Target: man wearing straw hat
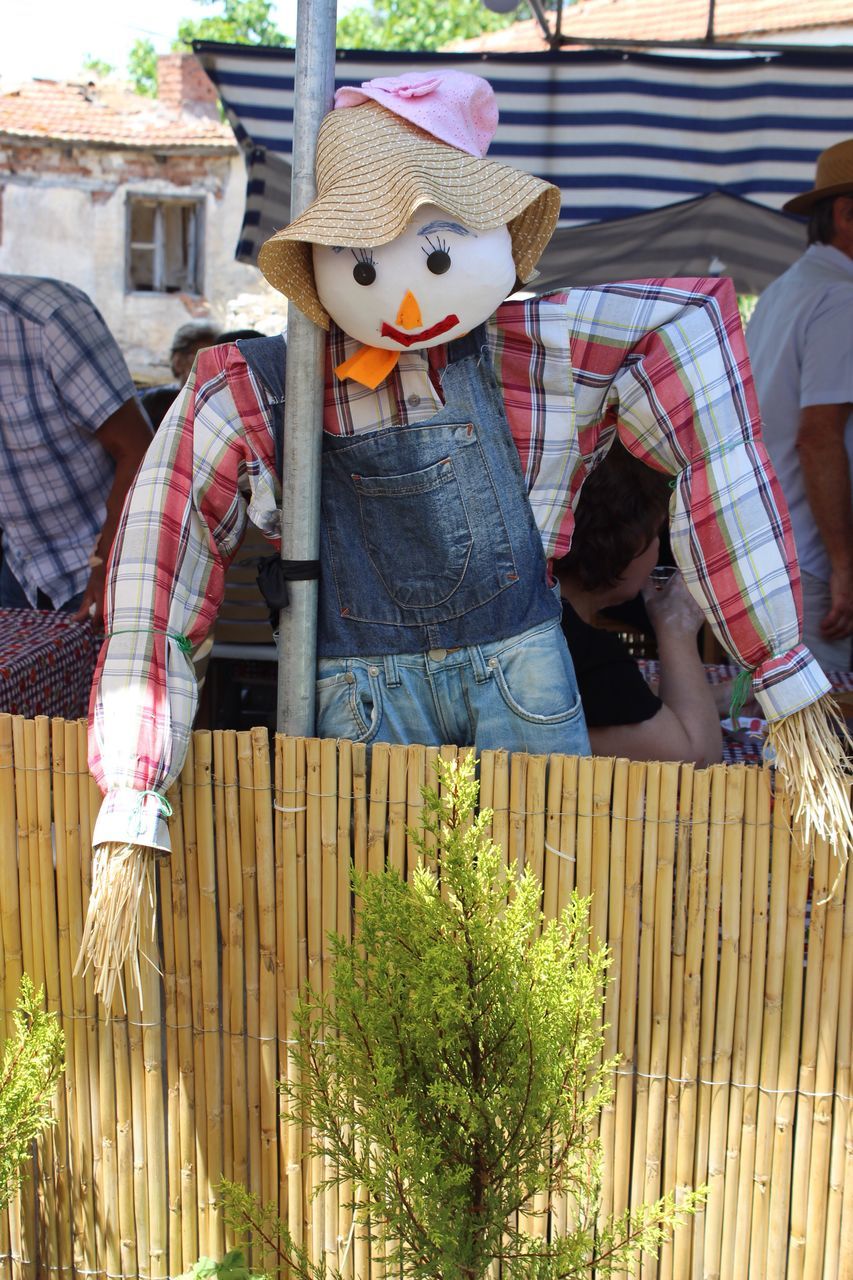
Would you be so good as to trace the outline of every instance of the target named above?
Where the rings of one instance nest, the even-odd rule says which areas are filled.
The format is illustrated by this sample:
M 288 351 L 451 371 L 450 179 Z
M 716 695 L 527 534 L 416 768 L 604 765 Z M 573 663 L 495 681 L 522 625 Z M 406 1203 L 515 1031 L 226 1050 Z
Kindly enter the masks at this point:
M 850 641 L 853 636 L 853 458 L 853 138 L 830 147 L 818 156 L 815 185 L 782 206 L 787 212 L 808 215 L 808 248 L 798 261 L 763 293 L 749 324 L 747 338 L 762 413 L 764 438 L 789 506 L 801 570 L 803 589 L 804 639 L 825 670 L 849 670 L 853 664 Z
M 559 215 L 559 191 L 547 183 L 485 158 L 498 121 L 494 93 L 480 76 L 439 71 L 384 78 L 340 91 L 318 134 L 316 201 L 263 247 L 259 263 L 267 279 L 328 334 L 324 422 L 316 731 L 322 736 L 547 752 L 586 752 L 588 742 L 548 564 L 571 544 L 572 510 L 585 476 L 618 436 L 635 457 L 673 477 L 672 544 L 685 581 L 726 646 L 752 675 L 755 692 L 774 727 L 779 767 L 797 766 L 806 735 L 821 758 L 806 798 L 809 816 L 834 838 L 845 819 L 836 790 L 839 746 L 825 726 L 827 680 L 800 641 L 797 567 L 787 514 L 757 432 L 758 416 L 734 293 L 728 280 L 637 282 L 505 302 L 519 285 L 529 283 Z M 166 792 L 180 772 L 197 703 L 190 651 L 208 633 L 221 601 L 225 571 L 250 519 L 275 541 L 280 487 L 274 457 L 284 344 L 202 351 L 187 386 L 157 435 L 126 507 L 108 584 L 109 629 L 92 702 L 90 765 L 106 796 L 94 835 L 98 850 L 84 951 L 102 973 L 119 962 L 97 921 L 135 913 L 145 855 L 169 849 Z

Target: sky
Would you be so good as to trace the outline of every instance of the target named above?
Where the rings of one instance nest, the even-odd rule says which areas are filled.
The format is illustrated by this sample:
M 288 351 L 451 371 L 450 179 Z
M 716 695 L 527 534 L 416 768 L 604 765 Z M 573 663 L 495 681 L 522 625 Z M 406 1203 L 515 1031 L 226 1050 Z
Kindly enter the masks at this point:
M 98 58 L 124 72 L 130 47 L 139 38 L 150 38 L 158 52 L 167 52 L 182 17 L 205 17 L 209 8 L 192 0 L 26 0 L 0 0 L 3 17 L 4 34 L 0 44 L 0 80 L 6 85 L 31 78 L 72 79 L 78 75 L 87 56 Z M 297 0 L 279 0 L 273 8 L 273 16 L 285 34 L 295 35 Z M 356 0 L 338 0 L 339 15 L 355 6 Z

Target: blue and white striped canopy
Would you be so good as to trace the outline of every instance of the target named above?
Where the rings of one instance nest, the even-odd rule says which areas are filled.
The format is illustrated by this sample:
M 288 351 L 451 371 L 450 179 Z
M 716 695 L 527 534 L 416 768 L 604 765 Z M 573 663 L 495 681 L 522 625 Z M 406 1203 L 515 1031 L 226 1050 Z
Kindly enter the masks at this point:
M 804 241 L 802 224 L 777 212 L 788 197 L 812 186 L 817 153 L 842 138 L 853 136 L 853 49 L 729 47 L 712 51 L 658 46 L 653 53 L 607 48 L 499 56 L 337 52 L 336 85 L 349 84 L 406 70 L 450 66 L 483 75 L 494 85 L 501 118 L 489 155 L 557 184 L 563 194 L 560 226 L 541 264 L 543 286 L 676 274 L 730 274 L 742 292 L 757 292 L 801 253 Z M 246 216 L 237 256 L 252 262 L 263 239 L 288 220 L 294 93 L 294 51 L 198 42 L 195 51 L 219 91 L 229 119 L 247 155 L 249 178 Z

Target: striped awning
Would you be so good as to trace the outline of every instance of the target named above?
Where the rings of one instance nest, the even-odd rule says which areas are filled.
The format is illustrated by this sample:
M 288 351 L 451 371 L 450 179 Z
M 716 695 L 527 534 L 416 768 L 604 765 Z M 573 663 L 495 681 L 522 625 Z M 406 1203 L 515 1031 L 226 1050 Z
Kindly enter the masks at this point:
M 658 46 L 653 53 L 609 48 L 517 55 L 337 53 L 336 84 L 350 84 L 404 70 L 451 66 L 484 75 L 496 89 L 501 119 L 489 155 L 553 181 L 563 193 L 560 225 L 542 263 L 543 283 L 580 283 L 681 273 L 732 275 L 740 292 L 757 292 L 796 258 L 804 243 L 802 224 L 777 212 L 786 198 L 812 185 L 817 153 L 853 132 L 853 49 L 730 46 L 713 50 Z M 294 50 L 197 42 L 194 49 L 219 92 L 229 119 L 245 152 L 249 169 L 247 206 L 237 257 L 252 262 L 263 239 L 288 221 L 294 89 Z

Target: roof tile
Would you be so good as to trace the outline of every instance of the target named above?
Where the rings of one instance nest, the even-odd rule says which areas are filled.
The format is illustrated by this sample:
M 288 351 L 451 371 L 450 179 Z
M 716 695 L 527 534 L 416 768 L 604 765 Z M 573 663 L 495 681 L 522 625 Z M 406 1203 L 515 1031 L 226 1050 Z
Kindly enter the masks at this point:
M 230 126 L 215 119 L 165 108 L 154 99 L 141 96 L 127 87 L 104 82 L 75 83 L 35 79 L 0 93 L 0 138 L 34 141 L 54 141 L 118 147 L 170 150 L 176 149 L 235 150 L 236 142 Z
M 648 41 L 702 41 L 706 36 L 709 8 L 708 0 L 681 0 L 676 4 L 662 4 L 660 0 L 578 0 L 563 7 L 562 34 L 581 40 Z M 737 0 L 716 0 L 714 7 L 714 36 L 722 42 L 750 37 L 771 44 L 774 36 L 831 27 L 853 26 L 853 0 Z M 446 50 L 502 53 L 544 50 L 548 46 L 539 23 L 533 18 L 471 40 L 455 42 L 446 46 Z

